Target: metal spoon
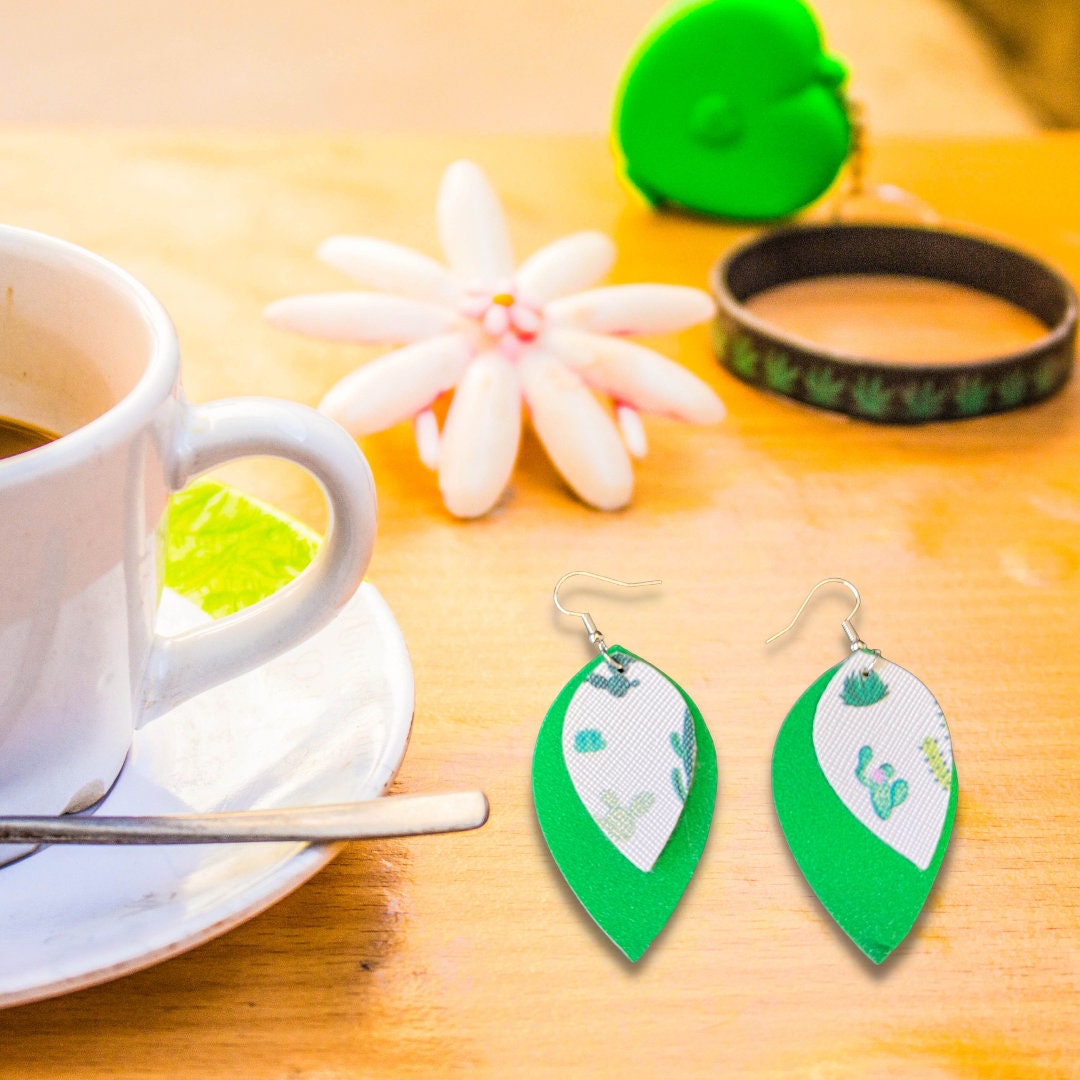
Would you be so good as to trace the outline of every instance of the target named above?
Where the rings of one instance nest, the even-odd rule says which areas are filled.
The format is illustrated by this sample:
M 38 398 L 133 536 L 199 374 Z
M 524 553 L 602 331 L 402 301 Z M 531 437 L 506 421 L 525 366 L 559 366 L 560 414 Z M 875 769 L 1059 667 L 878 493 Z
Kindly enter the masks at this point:
M 490 809 L 483 791 L 469 791 L 449 794 L 391 796 L 355 803 L 218 813 L 120 817 L 93 816 L 29 817 L 0 817 L 0 843 L 133 844 L 174 844 L 276 841 L 335 841 L 467 831 L 484 825 Z

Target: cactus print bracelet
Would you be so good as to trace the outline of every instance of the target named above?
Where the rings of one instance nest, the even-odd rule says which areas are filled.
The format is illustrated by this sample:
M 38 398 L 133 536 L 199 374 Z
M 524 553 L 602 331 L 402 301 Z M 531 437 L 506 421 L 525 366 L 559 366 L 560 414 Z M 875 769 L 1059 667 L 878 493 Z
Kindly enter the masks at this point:
M 1067 279 L 1034 257 L 988 239 L 936 228 L 907 225 L 835 224 L 790 226 L 765 233 L 732 250 L 713 267 L 710 284 L 718 303 L 714 346 L 722 364 L 741 380 L 803 403 L 868 421 L 896 424 L 962 419 L 1013 409 L 1047 399 L 1063 387 L 1072 371 L 1077 321 L 1077 296 Z M 1009 302 L 1034 316 L 1046 329 L 1045 335 L 1009 354 L 958 363 L 899 363 L 845 353 L 798 338 L 756 316 L 743 305 L 752 297 L 780 285 L 811 278 L 863 274 L 901 275 L 962 285 Z

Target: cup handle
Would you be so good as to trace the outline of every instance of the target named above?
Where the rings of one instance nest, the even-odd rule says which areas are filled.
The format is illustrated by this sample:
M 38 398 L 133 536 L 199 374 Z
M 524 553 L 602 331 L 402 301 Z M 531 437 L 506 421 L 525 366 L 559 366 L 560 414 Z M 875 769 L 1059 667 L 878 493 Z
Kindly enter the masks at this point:
M 297 578 L 260 603 L 213 623 L 172 636 L 156 635 L 151 646 L 136 724 L 140 727 L 196 694 L 255 667 L 315 633 L 333 617 L 360 586 L 373 549 L 377 509 L 373 481 L 368 463 L 352 438 L 334 422 L 306 406 L 271 398 L 225 399 L 196 407 L 181 401 L 179 419 L 165 453 L 167 481 L 172 490 L 180 490 L 192 477 L 229 460 L 249 456 L 274 456 L 298 463 L 320 483 L 330 505 L 329 529 L 313 562 Z

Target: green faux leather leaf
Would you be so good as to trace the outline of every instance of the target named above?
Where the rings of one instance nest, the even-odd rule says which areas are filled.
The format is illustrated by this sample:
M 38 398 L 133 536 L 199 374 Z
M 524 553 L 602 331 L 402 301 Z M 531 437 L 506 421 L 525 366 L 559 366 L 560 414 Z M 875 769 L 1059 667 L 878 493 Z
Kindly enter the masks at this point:
M 855 816 L 830 784 L 814 746 L 814 723 L 820 701 L 844 664 L 828 670 L 803 693 L 790 712 L 777 737 L 772 764 L 773 793 L 779 820 L 795 859 L 817 897 L 847 935 L 874 963 L 881 963 L 906 937 L 921 913 L 947 849 L 957 805 L 958 787 L 950 753 L 946 762 L 931 738 L 922 741 L 923 783 L 938 783 L 947 808 L 937 844 L 925 870 L 890 846 Z M 908 796 L 908 779 L 895 779 L 890 765 L 878 770 L 876 785 L 866 773 L 874 748 L 860 747 L 852 768 L 852 783 L 869 785 L 876 795 L 887 782 L 895 789 L 896 817 L 911 811 L 916 799 Z M 858 724 L 860 713 L 891 701 L 884 687 L 870 686 L 859 696 L 848 678 L 836 680 L 851 709 L 851 723 Z M 879 804 L 877 817 L 893 814 L 893 806 Z M 913 676 L 891 664 L 888 671 L 899 672 L 916 682 Z M 868 806 L 872 806 L 871 791 L 865 791 Z
M 689 883 L 706 844 L 716 798 L 717 764 L 712 738 L 693 700 L 669 678 L 684 700 L 693 724 L 696 753 L 692 783 L 679 821 L 651 870 L 644 873 L 625 857 L 609 839 L 578 796 L 565 761 L 563 749 L 563 722 L 574 694 L 597 665 L 593 659 L 568 682 L 550 708 L 540 729 L 533 760 L 533 790 L 538 820 L 551 853 L 572 890 L 595 921 L 632 962 L 639 959 L 669 919 Z M 627 650 L 615 645 L 608 652 L 642 660 Z

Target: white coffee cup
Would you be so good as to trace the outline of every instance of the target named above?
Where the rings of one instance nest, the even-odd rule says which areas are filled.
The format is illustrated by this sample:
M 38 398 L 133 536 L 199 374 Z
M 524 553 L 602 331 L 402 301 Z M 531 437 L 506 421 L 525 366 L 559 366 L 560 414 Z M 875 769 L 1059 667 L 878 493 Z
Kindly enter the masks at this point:
M 46 235 L 0 226 L 0 413 L 60 434 L 60 439 L 0 462 L 0 814 L 56 814 L 85 808 L 106 793 L 122 767 L 135 730 L 191 696 L 262 663 L 320 629 L 355 591 L 370 560 L 377 512 L 370 469 L 354 441 L 338 426 L 308 407 L 268 398 L 238 398 L 193 407 L 182 396 L 177 336 L 162 305 L 131 275 L 93 253 Z M 163 523 L 168 497 L 205 469 L 247 455 L 269 455 L 297 462 L 317 479 L 329 500 L 331 525 L 315 561 L 291 585 L 243 612 L 170 638 L 154 635 L 154 622 L 162 583 Z M 0 865 L 27 850 L 0 846 Z

